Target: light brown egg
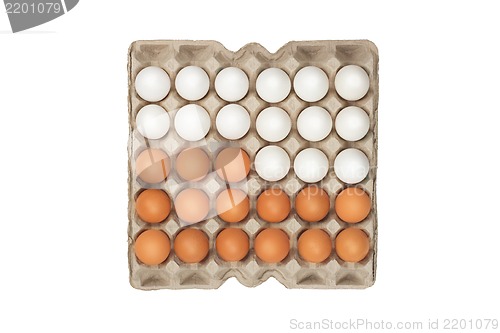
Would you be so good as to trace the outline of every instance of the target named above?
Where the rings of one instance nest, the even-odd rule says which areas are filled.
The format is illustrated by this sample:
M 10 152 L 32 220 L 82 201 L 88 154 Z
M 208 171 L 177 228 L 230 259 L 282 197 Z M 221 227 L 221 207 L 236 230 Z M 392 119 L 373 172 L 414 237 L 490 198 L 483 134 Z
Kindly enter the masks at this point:
M 227 222 L 233 223 L 242 221 L 249 213 L 250 205 L 249 199 L 246 193 L 238 189 L 226 189 L 219 194 L 216 200 L 216 209 L 217 213 L 221 219 Z
M 258 233 L 254 243 L 254 249 L 257 256 L 263 261 L 269 263 L 276 263 L 280 262 L 285 259 L 289 252 L 290 248 L 290 243 L 289 239 L 287 235 L 283 230 L 277 229 L 270 229 L 265 229 Z
M 330 255 L 332 250 L 332 241 L 329 236 L 326 232 L 320 229 L 309 229 L 302 233 L 299 238 L 297 244 L 299 255 L 305 260 L 309 262 L 316 263 L 320 263 L 327 259 Z
M 147 265 L 157 265 L 165 261 L 169 255 L 171 246 L 169 237 L 161 230 L 147 230 L 139 234 L 135 241 L 134 245 L 134 249 L 136 256 L 138 260 Z
M 215 163 L 216 172 L 220 178 L 228 182 L 237 182 L 241 181 L 246 178 L 249 173 L 250 169 L 250 159 L 247 153 L 243 150 L 239 148 L 234 147 L 230 147 L 224 149 L 217 155 Z
M 167 154 L 163 151 L 159 149 L 154 148 L 150 148 L 141 152 L 138 156 L 135 162 L 136 173 L 141 180 L 147 183 L 158 183 L 166 179 L 170 172 L 170 159 Z
M 315 185 L 311 185 L 306 187 L 299 192 L 296 197 L 295 202 L 295 209 L 300 218 L 305 221 L 310 222 L 317 222 L 321 220 L 326 217 L 329 212 L 330 206 L 330 202 L 328 194 L 324 190 L 319 187 Z
M 366 218 L 369 214 L 371 209 L 371 201 L 369 196 L 363 189 L 355 187 L 350 187 L 345 189 L 336 197 L 334 207 L 337 214 L 339 218 L 346 222 L 351 223 L 356 223 L 360 222 Z
M 347 262 L 358 262 L 364 259 L 367 255 L 370 249 L 370 241 L 368 235 L 363 231 L 359 229 L 355 228 L 348 228 L 341 231 L 337 236 L 335 240 L 335 249 L 338 256 L 343 260 Z
M 183 221 L 191 224 L 200 222 L 204 220 L 207 216 L 210 208 L 209 198 L 203 191 L 198 189 L 189 188 L 183 190 L 179 193 L 175 199 L 174 204 L 175 209 L 178 217 Z
M 183 179 L 187 181 L 198 181 L 204 178 L 208 173 L 210 169 L 210 160 L 208 156 L 205 151 L 199 148 L 188 148 L 179 153 L 176 159 L 175 165 L 178 175 Z
M 136 211 L 140 219 L 145 222 L 152 223 L 157 223 L 161 222 L 167 218 L 171 210 L 171 202 L 169 197 L 164 191 L 156 189 L 147 189 L 140 193 L 136 200 Z
M 174 240 L 174 249 L 175 253 L 179 259 L 186 263 L 197 263 L 201 261 L 208 255 L 209 249 L 209 240 L 207 235 L 202 231 L 198 229 L 189 228 L 185 229 L 178 233 Z
M 216 238 L 215 244 L 216 250 L 218 254 L 223 260 L 228 261 L 239 261 L 243 259 L 248 253 L 249 249 L 249 238 L 247 234 L 242 230 L 237 228 L 226 228 L 219 233 Z
M 259 217 L 264 220 L 268 222 L 276 223 L 285 220 L 288 216 L 290 212 L 291 208 L 290 200 L 288 196 L 285 192 L 280 189 L 276 188 L 272 188 L 266 190 L 260 194 L 257 200 L 256 207 L 257 212 Z

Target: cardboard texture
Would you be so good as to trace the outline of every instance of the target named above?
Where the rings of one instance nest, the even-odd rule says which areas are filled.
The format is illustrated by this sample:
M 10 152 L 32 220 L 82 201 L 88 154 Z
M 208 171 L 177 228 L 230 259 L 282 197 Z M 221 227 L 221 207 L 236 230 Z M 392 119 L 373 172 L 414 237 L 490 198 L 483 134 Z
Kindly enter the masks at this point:
M 129 165 L 129 220 L 128 231 L 130 282 L 134 288 L 149 290 L 153 289 L 218 288 L 230 277 L 234 277 L 245 286 L 254 287 L 273 277 L 288 288 L 367 288 L 375 282 L 377 233 L 376 194 L 378 77 L 378 52 L 374 44 L 367 40 L 343 41 L 292 41 L 272 54 L 259 44 L 249 44 L 234 53 L 215 41 L 136 41 L 130 46 L 128 62 L 129 84 L 129 141 L 128 145 Z M 133 248 L 134 239 L 145 229 L 161 229 L 170 237 L 172 244 L 176 235 L 184 226 L 179 223 L 174 208 L 165 222 L 154 224 L 142 223 L 135 211 L 135 199 L 143 188 L 163 188 L 172 200 L 180 190 L 189 187 L 202 188 L 209 196 L 213 205 L 216 195 L 227 186 L 213 171 L 199 183 L 189 184 L 181 181 L 173 168 L 166 182 L 158 184 L 145 184 L 136 176 L 134 161 L 138 154 L 148 147 L 161 148 L 175 161 L 175 157 L 185 146 L 202 145 L 214 162 L 216 154 L 224 147 L 237 144 L 248 153 L 252 162 L 258 150 L 268 144 L 260 138 L 255 129 L 255 120 L 259 112 L 270 105 L 258 97 L 254 82 L 261 71 L 270 67 L 279 67 L 287 73 L 292 81 L 298 70 L 311 64 L 320 68 L 329 76 L 330 87 L 326 97 L 316 103 L 307 103 L 298 98 L 293 90 L 283 102 L 271 104 L 280 107 L 289 113 L 293 123 L 291 132 L 287 138 L 276 144 L 284 148 L 289 155 L 292 163 L 298 152 L 307 147 L 317 147 L 327 155 L 330 163 L 330 170 L 321 184 L 330 196 L 331 207 L 329 215 L 321 223 L 302 222 L 295 213 L 293 204 L 296 193 L 306 184 L 296 177 L 293 169 L 278 183 L 290 197 L 293 211 L 284 222 L 271 224 L 260 220 L 255 211 L 256 197 L 271 184 L 258 177 L 253 165 L 247 181 L 236 185 L 248 193 L 251 204 L 249 216 L 243 222 L 227 224 L 218 218 L 213 208 L 208 219 L 188 227 L 202 229 L 210 238 L 210 253 L 200 264 L 185 264 L 176 257 L 173 248 L 166 262 L 156 266 L 143 265 L 136 259 Z M 335 197 L 345 186 L 333 173 L 333 162 L 338 153 L 345 148 L 358 148 L 366 154 L 370 162 L 370 171 L 365 180 L 358 184 L 367 191 L 372 201 L 372 211 L 366 219 L 354 226 L 365 231 L 370 237 L 370 253 L 361 263 L 346 263 L 337 256 L 334 249 L 326 262 L 315 264 L 306 262 L 299 257 L 296 246 L 298 234 L 309 228 L 322 228 L 334 239 L 336 234 L 348 225 L 337 217 L 333 208 Z M 133 85 L 135 77 L 140 70 L 151 65 L 162 67 L 171 77 L 172 88 L 167 97 L 157 103 L 170 113 L 171 127 L 167 135 L 159 140 L 145 140 L 135 128 L 135 116 L 140 109 L 149 103 L 138 97 Z M 312 105 L 321 106 L 330 112 L 333 120 L 342 108 L 352 105 L 362 107 L 369 115 L 371 123 L 369 133 L 360 141 L 348 142 L 340 138 L 334 130 L 321 142 L 307 142 L 297 132 L 296 119 L 301 110 Z M 215 75 L 222 69 L 230 66 L 240 67 L 248 76 L 250 83 L 249 93 L 240 101 L 236 102 L 246 108 L 252 119 L 250 131 L 240 140 L 231 142 L 219 135 L 215 127 L 216 114 L 227 102 L 218 97 L 214 88 Z M 173 122 L 175 111 L 188 103 L 195 103 L 204 107 L 210 114 L 212 126 L 205 140 L 194 144 L 183 141 L 174 131 Z M 277 264 L 262 263 L 253 252 L 253 242 L 256 234 L 265 227 L 280 228 L 288 234 L 292 247 L 285 260 Z M 366 97 L 354 102 L 348 102 L 339 97 L 333 85 L 335 74 L 341 67 L 350 64 L 362 66 L 370 76 L 370 88 Z M 226 262 L 218 257 L 214 248 L 215 236 L 227 226 L 242 228 L 250 237 L 250 253 L 241 262 Z M 188 65 L 201 66 L 210 77 L 210 91 L 201 101 L 189 102 L 180 97 L 175 90 L 174 81 L 179 70 Z

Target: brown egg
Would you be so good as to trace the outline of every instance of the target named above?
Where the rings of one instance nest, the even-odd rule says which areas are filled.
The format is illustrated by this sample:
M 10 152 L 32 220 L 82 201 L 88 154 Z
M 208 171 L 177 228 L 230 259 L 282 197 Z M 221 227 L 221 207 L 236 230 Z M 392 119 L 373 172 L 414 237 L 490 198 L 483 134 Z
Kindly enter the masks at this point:
M 280 189 L 275 188 L 271 188 L 266 190 L 260 194 L 257 200 L 256 207 L 257 212 L 259 217 L 265 221 L 274 223 L 283 221 L 287 218 L 290 212 L 291 208 L 290 200 L 288 196 L 285 192 Z
M 336 198 L 334 207 L 336 212 L 340 219 L 346 222 L 351 223 L 356 223 L 360 222 L 366 218 L 369 214 L 371 209 L 371 202 L 370 198 L 366 192 L 362 189 L 354 187 L 350 187 L 343 190 Z
M 210 208 L 209 198 L 203 191 L 198 189 L 189 188 L 183 190 L 179 193 L 175 199 L 174 204 L 175 209 L 178 217 L 183 221 L 191 224 L 200 222 L 204 220 L 207 216 Z
M 216 156 L 215 166 L 218 176 L 222 179 L 228 182 L 237 182 L 241 181 L 246 178 L 249 173 L 250 169 L 250 159 L 247 153 L 243 150 L 239 148 L 233 147 L 222 149 L 222 151 Z
M 141 180 L 147 183 L 158 183 L 166 179 L 169 174 L 170 170 L 170 159 L 167 154 L 163 151 L 159 149 L 154 148 L 150 148 L 141 152 L 136 159 L 135 164 L 136 173 Z
M 249 238 L 247 234 L 242 230 L 237 228 L 226 228 L 219 233 L 216 238 L 215 244 L 216 250 L 218 254 L 223 260 L 228 261 L 238 261 L 243 259 L 247 254 L 249 250 Z
M 297 195 L 295 201 L 295 208 L 297 213 L 302 220 L 309 222 L 317 222 L 323 219 L 328 214 L 330 207 L 330 203 L 328 194 L 322 189 L 315 185 L 311 185 L 301 190 Z
M 136 200 L 136 211 L 140 219 L 145 222 L 152 223 L 159 223 L 167 218 L 171 210 L 171 202 L 169 197 L 164 191 L 156 189 L 147 189 L 140 193 Z
M 174 240 L 174 249 L 175 253 L 179 259 L 186 263 L 197 263 L 201 261 L 208 255 L 209 249 L 209 240 L 207 236 L 203 231 L 196 229 L 189 228 L 183 230 L 178 234 Z
M 216 211 L 220 218 L 226 222 L 239 222 L 243 220 L 249 213 L 250 205 L 249 199 L 246 193 L 240 190 L 236 189 L 226 189 L 219 194 L 216 200 Z
M 369 251 L 370 247 L 370 243 L 368 235 L 363 231 L 359 229 L 355 228 L 348 228 L 341 231 L 337 236 L 335 240 L 335 249 L 338 256 L 343 260 L 347 262 L 358 262 L 364 259 L 367 255 Z
M 257 256 L 263 261 L 269 263 L 276 263 L 280 262 L 285 259 L 289 252 L 290 248 L 290 244 L 289 239 L 286 233 L 279 229 L 270 229 L 265 229 L 260 232 L 255 239 L 254 245 L 254 249 Z
M 326 232 L 320 229 L 309 229 L 302 233 L 299 238 L 297 244 L 299 255 L 305 260 L 309 262 L 315 263 L 319 263 L 324 261 L 330 256 L 332 249 L 332 241 L 329 236 Z
M 204 178 L 208 173 L 210 169 L 210 160 L 208 156 L 205 151 L 199 148 L 188 148 L 179 153 L 179 155 L 177 156 L 175 164 L 178 175 L 183 179 L 187 181 L 198 181 Z
M 134 245 L 134 250 L 137 258 L 143 263 L 147 265 L 157 265 L 165 261 L 169 255 L 171 246 L 169 237 L 161 230 L 155 230 L 151 229 L 143 232 L 136 238 Z

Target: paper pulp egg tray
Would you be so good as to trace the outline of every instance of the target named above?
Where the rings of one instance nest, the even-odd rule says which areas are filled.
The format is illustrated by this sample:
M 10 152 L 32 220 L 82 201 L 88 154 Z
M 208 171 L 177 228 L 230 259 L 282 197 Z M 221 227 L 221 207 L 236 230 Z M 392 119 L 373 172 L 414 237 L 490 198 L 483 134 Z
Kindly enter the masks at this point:
M 376 271 L 377 231 L 376 194 L 378 78 L 378 50 L 372 42 L 364 40 L 293 41 L 286 44 L 273 54 L 257 43 L 248 44 L 234 52 L 215 41 L 156 40 L 152 41 L 137 41 L 131 44 L 128 55 L 128 80 L 129 130 L 128 153 L 129 158 L 128 251 L 130 282 L 133 287 L 144 290 L 197 288 L 212 289 L 219 287 L 232 276 L 245 286 L 255 287 L 272 277 L 288 288 L 316 288 L 325 289 L 348 288 L 365 288 L 374 284 Z M 164 138 L 156 140 L 144 139 L 135 127 L 135 116 L 140 109 L 149 103 L 139 97 L 134 88 L 134 80 L 139 71 L 148 66 L 159 66 L 170 75 L 172 89 L 167 97 L 156 103 L 172 113 L 190 102 L 185 100 L 175 91 L 174 79 L 181 68 L 191 65 L 200 66 L 210 77 L 210 87 L 206 96 L 195 103 L 204 107 L 210 115 L 212 123 L 209 133 L 198 145 L 203 146 L 213 160 L 221 147 L 237 145 L 247 152 L 252 162 L 251 170 L 246 180 L 236 186 L 247 192 L 250 199 L 250 213 L 241 223 L 231 223 L 230 227 L 241 228 L 250 238 L 250 251 L 244 259 L 236 262 L 226 262 L 217 255 L 214 246 L 216 234 L 229 225 L 218 217 L 213 208 L 206 220 L 193 225 L 184 225 L 178 220 L 174 207 L 166 220 L 160 223 L 150 224 L 140 220 L 135 210 L 135 199 L 143 188 L 163 189 L 172 199 L 183 189 L 190 187 L 204 189 L 213 205 L 216 195 L 226 186 L 213 170 L 203 181 L 191 184 L 180 181 L 173 167 L 166 181 L 156 184 L 145 184 L 139 180 L 135 171 L 135 159 L 141 151 L 147 148 L 160 148 L 173 158 L 186 144 L 172 127 Z M 292 120 L 292 130 L 284 140 L 275 144 L 285 149 L 292 161 L 299 151 L 308 147 L 318 148 L 327 155 L 331 169 L 320 185 L 330 196 L 330 211 L 326 218 L 314 224 L 302 221 L 295 212 L 293 204 L 297 192 L 306 185 L 290 170 L 286 177 L 276 182 L 289 196 L 292 203 L 291 213 L 285 221 L 271 226 L 282 229 L 290 238 L 290 251 L 283 261 L 273 264 L 262 262 L 253 251 L 254 237 L 264 228 L 270 227 L 270 223 L 261 220 L 256 213 L 256 197 L 270 185 L 255 172 L 253 161 L 258 150 L 269 144 L 258 135 L 255 128 L 255 120 L 259 112 L 270 105 L 256 94 L 255 82 L 259 73 L 268 67 L 278 67 L 285 71 L 292 81 L 299 68 L 312 65 L 319 67 L 327 74 L 330 84 L 327 96 L 315 103 L 303 102 L 292 89 L 286 100 L 271 105 L 286 109 Z M 333 173 L 333 162 L 338 153 L 347 148 L 357 148 L 367 155 L 370 165 L 368 176 L 358 184 L 370 195 L 372 207 L 369 217 L 354 226 L 366 232 L 370 240 L 370 251 L 364 260 L 355 263 L 345 262 L 338 257 L 334 249 L 326 260 L 320 263 L 310 263 L 300 257 L 297 250 L 297 238 L 305 229 L 318 228 L 325 230 L 333 241 L 338 233 L 349 225 L 338 218 L 333 208 L 335 196 L 347 186 Z M 160 229 L 168 235 L 172 243 L 181 229 L 190 227 L 202 230 L 209 237 L 210 251 L 201 263 L 187 264 L 181 261 L 172 250 L 166 260 L 159 265 L 149 266 L 140 262 L 134 254 L 134 240 L 145 229 Z M 369 114 L 370 128 L 365 138 L 355 142 L 344 141 L 334 130 L 321 142 L 308 142 L 299 135 L 295 121 L 301 110 L 312 105 L 321 106 L 330 112 L 333 118 L 346 106 L 359 106 Z M 232 66 L 240 68 L 247 74 L 250 84 L 247 95 L 237 102 L 249 112 L 252 124 L 248 133 L 238 141 L 228 141 L 217 132 L 215 125 L 216 114 L 227 102 L 219 97 L 214 88 L 214 79 L 221 69 Z M 370 89 L 362 99 L 352 102 L 342 99 L 335 90 L 333 80 L 340 67 L 351 64 L 359 65 L 369 74 Z

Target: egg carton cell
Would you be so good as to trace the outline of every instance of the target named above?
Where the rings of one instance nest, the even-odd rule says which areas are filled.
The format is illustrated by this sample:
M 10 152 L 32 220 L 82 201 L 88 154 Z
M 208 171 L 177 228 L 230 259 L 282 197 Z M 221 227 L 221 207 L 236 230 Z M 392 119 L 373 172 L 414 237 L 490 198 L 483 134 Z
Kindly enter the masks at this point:
M 228 278 L 236 278 L 243 286 L 254 287 L 273 277 L 288 288 L 333 289 L 370 287 L 375 282 L 377 247 L 377 209 L 376 204 L 378 81 L 378 51 L 371 41 L 290 41 L 273 54 L 257 43 L 248 44 L 234 52 L 215 41 L 158 40 L 154 41 L 137 41 L 131 44 L 128 55 L 128 96 L 129 113 L 128 168 L 129 203 L 128 208 L 128 254 L 130 283 L 135 288 L 144 290 L 165 289 L 218 289 Z M 353 186 L 361 187 L 370 198 L 371 207 L 369 215 L 358 223 L 346 223 L 335 212 L 335 198 L 344 188 Z M 135 246 L 137 238 L 143 232 L 152 229 L 162 231 L 170 241 L 170 252 L 162 263 L 147 265 L 137 258 Z M 137 195 L 146 189 L 163 190 L 171 200 L 171 209 L 167 218 L 157 223 L 141 221 L 136 210 Z M 369 160 L 368 175 L 355 184 L 347 184 L 335 174 L 334 159 L 344 150 L 350 148 L 360 150 Z M 316 185 L 328 194 L 329 210 L 318 222 L 309 222 L 300 217 L 295 206 L 297 194 L 309 185 Z M 261 178 L 255 164 L 257 153 L 270 144 L 283 148 L 288 156 L 290 168 L 282 178 L 272 181 Z M 335 120 L 342 109 L 354 105 L 365 111 L 369 119 L 368 133 L 357 141 L 344 140 L 336 131 Z M 293 167 L 296 156 L 306 148 L 316 148 L 327 157 L 328 167 L 325 177 L 314 183 L 308 183 L 298 177 Z M 258 216 L 256 203 L 260 194 L 270 188 L 279 188 L 289 196 L 290 211 L 285 219 L 279 222 L 269 222 Z M 345 262 L 336 252 L 335 241 L 340 232 L 349 228 L 359 229 L 367 236 L 369 244 L 366 256 L 357 262 Z M 221 192 L 228 189 L 242 190 L 249 197 L 248 214 L 238 222 L 227 222 L 218 215 L 216 201 Z M 216 237 L 226 228 L 240 229 L 248 236 L 248 253 L 238 261 L 225 261 L 216 250 Z M 174 243 L 181 232 L 188 229 L 200 230 L 208 240 L 208 252 L 199 262 L 185 262 L 181 253 L 176 253 Z M 308 141 L 299 133 L 297 121 L 302 111 L 311 106 L 322 107 L 331 117 L 332 127 L 325 137 L 315 136 L 312 129 L 305 135 L 318 141 Z M 298 250 L 298 239 L 305 232 L 314 229 L 323 231 L 322 238 L 331 241 L 331 253 L 323 260 L 317 263 L 305 260 Z M 272 133 L 258 133 L 257 120 L 262 111 L 271 107 L 281 108 L 291 120 L 290 131 L 274 143 Z M 200 214 L 207 213 L 199 222 L 189 223 L 180 219 L 192 200 L 186 200 L 187 206 L 174 205 L 178 194 L 187 189 L 201 190 L 207 195 L 208 205 Z M 342 97 L 335 85 L 335 78 L 340 69 L 354 64 L 367 74 L 368 82 L 363 81 L 363 74 L 343 88 L 358 93 L 368 86 L 367 93 L 353 102 Z M 256 251 L 256 237 L 266 229 L 279 229 L 287 236 L 289 246 L 288 253 L 281 259 L 284 250 L 276 247 L 276 239 L 266 243 L 280 260 L 271 263 L 264 260 L 273 256 Z M 248 155 L 248 161 L 243 157 L 235 170 L 246 171 L 237 181 L 228 181 L 226 168 L 217 170 L 216 161 L 219 152 L 229 147 L 241 149 Z M 289 78 L 290 90 L 282 100 L 272 100 L 282 87 L 273 92 L 273 77 L 264 83 L 269 92 L 258 94 L 257 79 L 268 68 L 278 68 Z M 250 120 L 249 128 L 224 128 L 222 123 L 217 124 L 217 116 L 221 109 L 230 104 L 240 105 L 247 112 Z M 195 169 L 205 164 L 187 159 L 188 171 L 179 172 L 177 160 L 180 153 L 189 148 L 198 148 L 204 151 L 210 161 L 207 173 L 202 179 L 184 179 L 197 174 Z M 216 90 L 216 77 L 222 70 L 230 67 L 240 68 L 248 79 L 248 86 L 238 70 L 240 89 L 222 92 Z M 299 70 L 312 65 L 321 70 L 309 71 L 306 76 L 319 87 L 325 87 L 324 76 L 314 74 L 324 72 L 328 80 L 326 95 L 313 94 L 305 81 L 297 85 L 300 95 L 295 91 L 294 80 Z M 186 123 L 176 125 L 176 116 L 180 109 L 191 104 L 204 110 Z M 151 66 L 159 67 L 152 72 L 151 82 L 160 82 L 161 89 L 147 90 L 148 82 L 136 82 L 139 72 Z M 160 150 L 169 158 L 158 161 L 153 158 L 137 160 L 140 154 L 149 149 Z M 138 112 L 149 105 L 160 106 L 168 115 L 168 125 L 160 108 L 138 117 Z M 199 67 L 189 73 L 189 80 L 177 79 L 180 71 L 189 66 Z M 347 239 L 347 248 L 356 246 L 356 240 Z M 146 94 L 138 95 L 137 84 L 146 89 Z M 169 163 L 168 175 L 162 180 L 165 164 Z M 234 141 L 220 134 L 242 136 Z M 229 196 L 229 211 L 236 205 Z M 199 82 L 200 86 L 190 87 L 191 82 Z M 153 162 L 161 164 L 148 169 Z M 226 82 L 220 88 L 232 86 Z M 141 178 L 138 170 L 147 174 Z

